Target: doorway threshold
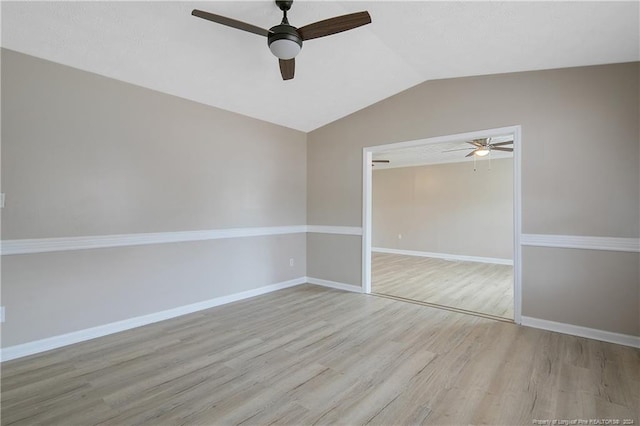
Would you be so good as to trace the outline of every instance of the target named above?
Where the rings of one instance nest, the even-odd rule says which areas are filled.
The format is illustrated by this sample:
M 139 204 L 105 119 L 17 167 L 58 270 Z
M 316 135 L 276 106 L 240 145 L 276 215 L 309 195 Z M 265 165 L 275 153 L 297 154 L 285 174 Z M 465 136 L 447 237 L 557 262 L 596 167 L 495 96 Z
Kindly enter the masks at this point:
M 442 305 L 396 296 L 380 293 L 372 292 L 369 294 L 376 296 L 386 298 L 403 302 L 411 303 L 434 308 L 439 309 L 465 314 L 508 323 L 515 324 L 515 320 L 507 318 L 463 309 Z

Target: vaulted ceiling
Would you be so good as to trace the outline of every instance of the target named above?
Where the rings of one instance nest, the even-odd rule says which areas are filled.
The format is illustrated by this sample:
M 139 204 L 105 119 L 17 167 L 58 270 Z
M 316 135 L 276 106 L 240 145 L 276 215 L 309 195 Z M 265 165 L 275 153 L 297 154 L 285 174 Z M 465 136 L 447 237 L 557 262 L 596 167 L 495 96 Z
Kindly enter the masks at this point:
M 297 0 L 288 16 L 292 25 L 298 26 L 335 16 L 368 9 L 372 17 L 372 24 L 347 32 L 306 42 L 297 58 L 295 79 L 282 82 L 276 58 L 269 51 L 265 38 L 192 17 L 191 10 L 197 8 L 267 28 L 280 23 L 281 13 L 272 1 L 180 2 L 2 2 L 2 46 L 14 50 L 102 75 L 303 131 L 310 131 L 427 80 L 467 76 L 633 61 L 640 61 L 639 2 L 490 2 L 362 1 L 346 2 Z

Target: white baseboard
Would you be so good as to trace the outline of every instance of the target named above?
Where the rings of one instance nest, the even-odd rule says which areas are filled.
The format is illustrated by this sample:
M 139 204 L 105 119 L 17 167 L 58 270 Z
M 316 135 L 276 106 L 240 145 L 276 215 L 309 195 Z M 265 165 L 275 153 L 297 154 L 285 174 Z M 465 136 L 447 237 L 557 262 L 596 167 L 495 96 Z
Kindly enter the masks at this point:
M 522 320 L 521 325 L 551 331 L 608 342 L 638 348 L 640 348 L 640 336 L 629 335 L 607 331 L 574 325 L 535 318 L 522 316 Z
M 0 358 L 2 362 L 31 355 L 96 338 L 142 326 L 222 305 L 283 289 L 307 283 L 306 276 L 290 280 L 204 301 L 154 313 L 111 323 L 48 338 L 8 347 L 0 350 Z
M 361 287 L 355 285 L 338 282 L 327 280 L 310 277 L 306 277 L 307 283 L 327 287 L 346 291 L 353 292 L 362 293 L 363 291 Z
M 508 265 L 513 265 L 513 260 L 509 259 L 485 257 L 460 255 L 441 253 L 406 250 L 384 248 L 372 247 L 372 252 L 395 254 L 412 256 L 427 257 L 447 260 L 464 261 Z
M 222 305 L 291 287 L 307 283 L 351 292 L 362 293 L 362 287 L 354 285 L 310 277 L 301 277 L 295 279 L 208 300 L 163 311 L 73 332 L 5 348 L 0 350 L 0 358 L 2 362 L 27 356 L 108 335 L 184 315 Z M 522 316 L 522 325 L 545 330 L 634 347 L 640 348 L 640 337 L 540 319 Z

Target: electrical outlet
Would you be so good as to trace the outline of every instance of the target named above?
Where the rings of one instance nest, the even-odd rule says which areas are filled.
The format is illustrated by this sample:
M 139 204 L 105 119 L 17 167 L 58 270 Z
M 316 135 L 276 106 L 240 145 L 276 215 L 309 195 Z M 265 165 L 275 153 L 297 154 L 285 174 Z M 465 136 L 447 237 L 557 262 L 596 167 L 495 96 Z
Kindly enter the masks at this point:
M 5 321 L 5 308 L 4 306 L 0 306 L 0 323 L 4 323 Z
M 290 267 L 293 267 L 294 265 L 294 258 L 290 258 L 289 263 Z

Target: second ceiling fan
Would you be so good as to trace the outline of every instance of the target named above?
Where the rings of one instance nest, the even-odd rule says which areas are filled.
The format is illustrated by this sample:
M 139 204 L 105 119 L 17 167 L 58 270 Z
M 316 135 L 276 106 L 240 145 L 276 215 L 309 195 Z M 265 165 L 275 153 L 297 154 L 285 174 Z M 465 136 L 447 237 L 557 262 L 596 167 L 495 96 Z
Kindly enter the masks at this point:
M 283 11 L 283 18 L 281 23 L 267 30 L 256 26 L 229 18 L 196 9 L 192 10 L 192 15 L 204 19 L 227 26 L 267 37 L 268 45 L 271 51 L 279 60 L 280 69 L 283 80 L 293 79 L 295 72 L 295 57 L 301 50 L 303 41 L 319 38 L 349 30 L 371 23 L 371 17 L 367 11 L 353 13 L 323 20 L 297 28 L 289 24 L 287 17 L 287 12 L 291 7 L 294 0 L 275 0 L 276 5 Z
M 474 146 L 473 147 L 456 149 L 447 150 L 442 152 L 447 152 L 463 150 L 467 150 L 471 149 L 472 151 L 465 156 L 466 157 L 476 156 L 481 157 L 485 156 L 491 152 L 492 150 L 499 151 L 513 152 L 513 147 L 506 147 L 506 145 L 513 145 L 513 140 L 500 142 L 492 143 L 492 138 L 484 138 L 480 139 L 475 139 L 470 141 L 465 142 Z

